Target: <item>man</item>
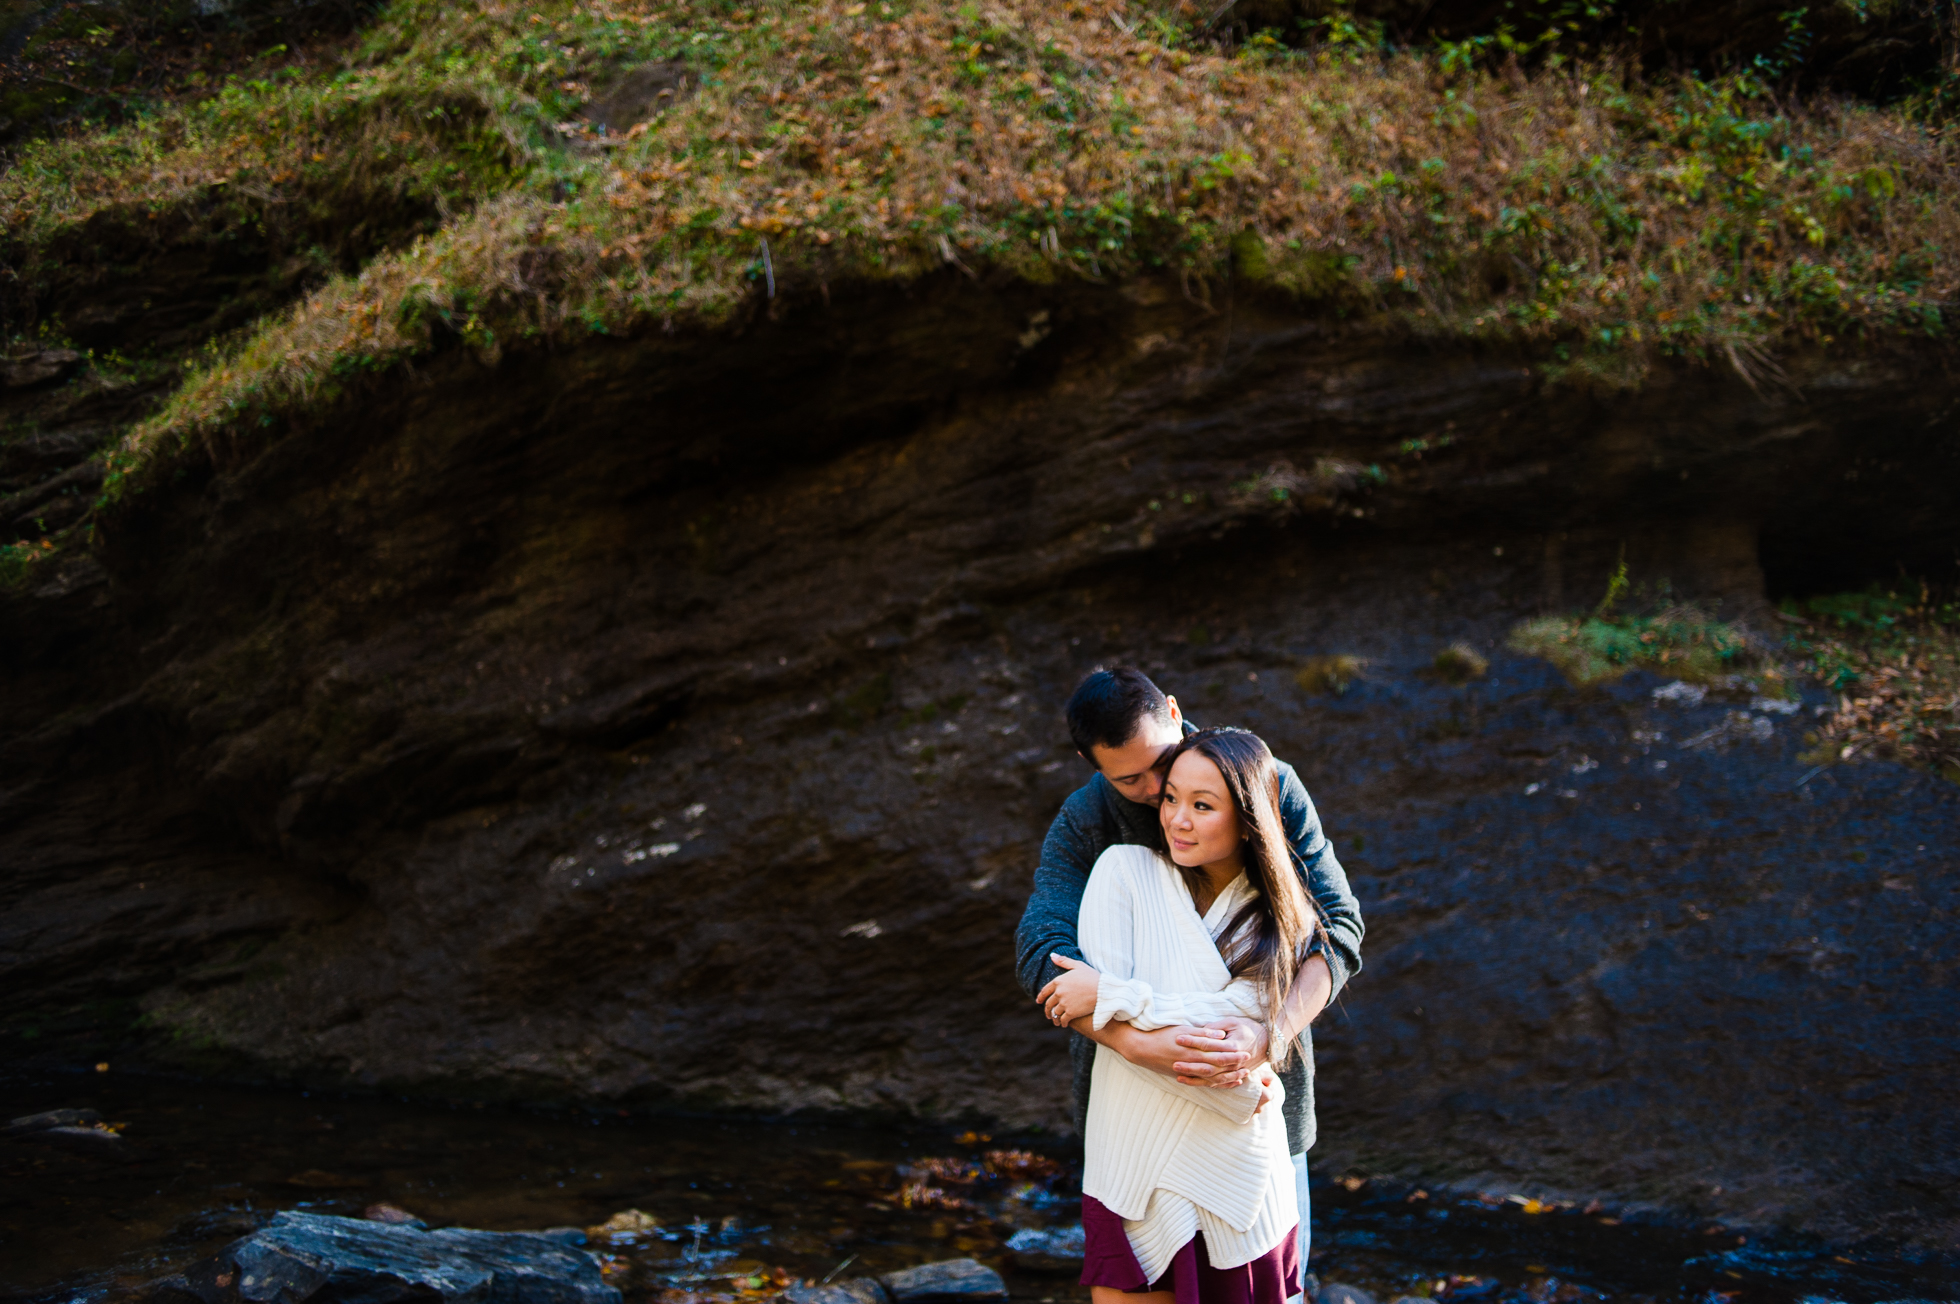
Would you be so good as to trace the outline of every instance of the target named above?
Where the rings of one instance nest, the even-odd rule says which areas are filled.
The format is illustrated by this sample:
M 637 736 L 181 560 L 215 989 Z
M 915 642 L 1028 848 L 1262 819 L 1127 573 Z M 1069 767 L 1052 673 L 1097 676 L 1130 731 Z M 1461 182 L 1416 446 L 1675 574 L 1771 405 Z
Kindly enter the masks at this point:
M 1049 959 L 1054 954 L 1081 960 L 1075 934 L 1083 891 L 1096 859 L 1111 845 L 1140 845 L 1166 852 L 1157 812 L 1170 755 L 1186 732 L 1194 732 L 1175 702 L 1138 669 L 1119 667 L 1094 671 L 1076 688 L 1065 708 L 1070 735 L 1079 753 L 1097 773 L 1065 801 L 1044 842 L 1034 887 L 1016 934 L 1017 979 L 1029 995 L 1046 1001 L 1046 987 L 1063 971 Z M 1361 964 L 1362 918 L 1338 858 L 1323 833 L 1315 809 L 1292 767 L 1280 761 L 1280 813 L 1295 866 L 1325 922 L 1329 943 L 1319 944 L 1301 969 L 1275 1033 L 1298 1038 L 1298 1052 L 1279 1076 L 1285 1087 L 1284 1109 L 1300 1204 L 1300 1264 L 1307 1264 L 1309 1227 L 1305 1156 L 1314 1139 L 1310 1024 Z M 1235 1087 L 1268 1060 L 1267 1029 L 1256 1021 L 1227 1018 L 1205 1028 L 1170 1028 L 1144 1033 L 1118 1021 L 1097 1032 L 1086 1015 L 1070 1023 L 1074 1115 L 1079 1129 L 1085 1121 L 1096 1043 L 1107 1045 L 1133 1063 L 1196 1085 Z

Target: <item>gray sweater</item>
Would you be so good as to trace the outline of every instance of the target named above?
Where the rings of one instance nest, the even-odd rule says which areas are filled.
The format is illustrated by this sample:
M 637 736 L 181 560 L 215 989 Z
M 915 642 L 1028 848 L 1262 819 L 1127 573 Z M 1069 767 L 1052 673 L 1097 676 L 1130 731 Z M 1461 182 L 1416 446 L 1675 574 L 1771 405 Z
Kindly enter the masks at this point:
M 1098 773 L 1064 802 L 1045 839 L 1033 890 L 1016 933 L 1017 979 L 1031 997 L 1062 971 L 1049 960 L 1051 951 L 1078 960 L 1077 923 L 1082 895 L 1094 862 L 1108 846 L 1128 844 L 1166 851 L 1156 808 L 1124 799 Z M 1326 838 L 1311 800 L 1291 766 L 1280 762 L 1280 815 L 1296 866 L 1325 923 L 1332 946 L 1314 945 L 1330 967 L 1335 995 L 1360 967 L 1364 931 L 1360 911 L 1334 850 Z M 1296 1053 L 1280 1076 L 1287 1090 L 1284 1105 L 1291 1154 L 1303 1154 L 1315 1141 L 1311 1030 L 1302 1032 Z M 1079 1035 L 1071 1035 L 1074 1117 L 1079 1130 L 1086 1119 L 1095 1043 Z

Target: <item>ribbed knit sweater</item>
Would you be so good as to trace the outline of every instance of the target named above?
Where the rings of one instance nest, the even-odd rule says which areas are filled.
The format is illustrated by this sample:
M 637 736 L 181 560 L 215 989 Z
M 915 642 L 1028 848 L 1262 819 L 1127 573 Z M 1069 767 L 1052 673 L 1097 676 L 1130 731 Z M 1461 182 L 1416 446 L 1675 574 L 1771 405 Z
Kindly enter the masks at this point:
M 1298 1223 L 1298 1214 L 1281 1086 L 1266 1110 L 1255 1113 L 1261 1086 L 1255 1079 L 1233 1090 L 1186 1086 L 1133 1064 L 1107 1047 L 1098 1047 L 1086 1122 L 1083 1191 L 1120 1215 L 1147 1282 L 1161 1278 L 1179 1249 L 1201 1230 L 1212 1267 L 1238 1267 L 1272 1250 Z M 1171 861 L 1143 847 L 1117 845 L 1098 857 L 1084 891 L 1077 931 L 1084 958 L 1101 973 L 1094 1023 L 1099 1029 L 1114 1017 L 1143 1029 L 1197 1023 L 1232 1015 L 1266 1017 L 1254 984 L 1232 980 L 1214 939 L 1253 892 L 1241 875 L 1202 917 Z

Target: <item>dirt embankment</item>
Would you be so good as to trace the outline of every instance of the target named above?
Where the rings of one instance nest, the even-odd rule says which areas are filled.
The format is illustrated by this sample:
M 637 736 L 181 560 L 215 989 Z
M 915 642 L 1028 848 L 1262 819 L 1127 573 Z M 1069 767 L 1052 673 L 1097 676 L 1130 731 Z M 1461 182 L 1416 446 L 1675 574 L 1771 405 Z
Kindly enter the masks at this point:
M 8 667 L 0 693 L 0 942 L 11 1054 L 98 1055 L 219 1074 L 441 1094 L 654 1100 L 739 1109 L 888 1109 L 1058 1124 L 1065 1113 L 1063 1049 L 1014 988 L 1009 945 L 1045 821 L 1082 772 L 1061 738 L 1058 705 L 1079 673 L 1116 657 L 1147 665 L 1199 720 L 1255 727 L 1307 778 L 1369 915 L 1368 963 L 1321 1034 L 1322 1157 L 1317 1162 L 1793 1220 L 1838 1235 L 1951 1236 L 1960 1192 L 1949 1015 L 1960 795 L 1937 780 L 1878 764 L 1806 773 L 1799 717 L 1751 707 L 1748 692 L 1657 702 L 1647 676 L 1583 692 L 1502 643 L 1518 619 L 1593 601 L 1615 562 L 1767 628 L 1766 595 L 1950 560 L 1957 509 L 1947 379 L 1933 354 L 1800 361 L 1760 391 L 1727 370 L 1678 369 L 1629 394 L 1552 387 L 1515 357 L 1354 343 L 1320 320 L 1246 301 L 1193 305 L 1171 284 L 1104 290 L 987 289 L 953 272 L 913 290 L 785 303 L 712 340 L 660 334 L 484 363 L 463 348 L 364 389 L 271 445 L 134 496 L 101 522 L 97 549 L 48 564 L 0 603 Z M 1451 642 L 1484 650 L 1488 675 L 1450 684 L 1430 663 Z M 1306 669 L 1336 654 L 1357 662 L 1343 693 Z

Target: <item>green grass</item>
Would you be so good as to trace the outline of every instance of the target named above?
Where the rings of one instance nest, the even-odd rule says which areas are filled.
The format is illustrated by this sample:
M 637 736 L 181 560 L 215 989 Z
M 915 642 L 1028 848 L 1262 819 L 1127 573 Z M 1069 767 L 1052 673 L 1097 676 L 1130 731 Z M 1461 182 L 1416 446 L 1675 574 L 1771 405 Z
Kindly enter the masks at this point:
M 1522 347 L 1548 366 L 1631 385 L 1667 356 L 1773 373 L 1779 351 L 1944 335 L 1960 213 L 1952 146 L 1901 115 L 1836 100 L 1782 103 L 1749 78 L 1643 77 L 1619 64 L 1594 62 L 1510 77 L 1434 53 L 1357 53 L 1353 46 L 1208 45 L 1171 6 L 1137 3 L 1116 11 L 1033 3 L 763 3 L 457 4 L 399 0 L 383 9 L 336 66 L 293 67 L 136 120 L 28 146 L 0 184 L 0 211 L 10 215 L 8 258 L 32 284 L 105 211 L 165 225 L 231 203 L 238 218 L 332 235 L 383 197 L 425 204 L 445 214 L 440 230 L 383 249 L 194 367 L 160 412 L 130 432 L 114 456 L 109 496 L 152 481 L 188 450 L 261 438 L 378 373 L 457 342 L 483 354 L 662 326 L 709 328 L 760 291 L 763 241 L 783 293 L 949 272 L 1053 284 L 1167 275 L 1203 301 L 1229 276 L 1366 333 Z M 688 86 L 631 131 L 601 139 L 575 121 L 579 105 L 623 68 L 656 60 L 684 70 Z
M 1673 605 L 1648 614 L 1617 617 L 1609 615 L 1540 617 L 1522 622 L 1511 634 L 1507 644 L 1514 650 L 1549 660 L 1574 684 L 1584 685 L 1610 681 L 1638 668 L 1695 683 L 1713 683 L 1754 665 L 1758 660 L 1746 638 L 1732 625 L 1714 620 L 1692 605 Z

